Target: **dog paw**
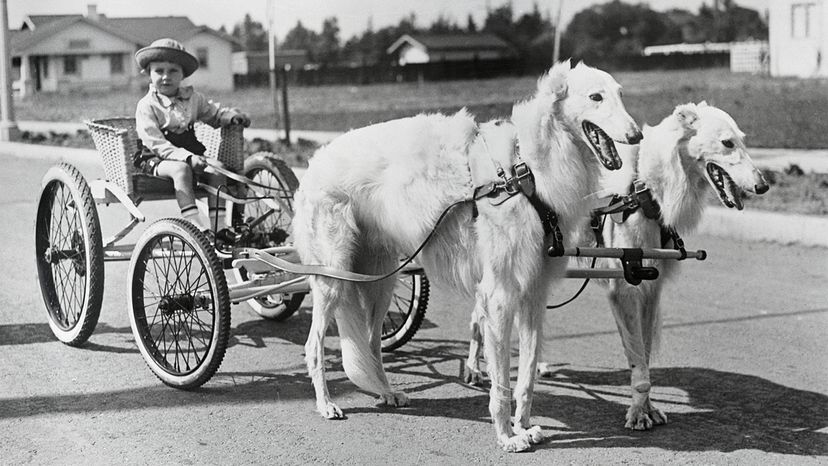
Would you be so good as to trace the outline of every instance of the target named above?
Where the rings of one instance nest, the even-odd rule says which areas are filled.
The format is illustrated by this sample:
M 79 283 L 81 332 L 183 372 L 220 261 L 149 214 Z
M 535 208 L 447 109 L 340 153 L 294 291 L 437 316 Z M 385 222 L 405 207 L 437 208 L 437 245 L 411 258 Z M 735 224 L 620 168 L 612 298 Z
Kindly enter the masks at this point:
M 530 444 L 538 444 L 543 442 L 546 438 L 540 426 L 533 426 L 528 429 L 518 428 L 514 428 L 516 436 L 521 436 L 527 439 Z
M 391 392 L 379 395 L 380 404 L 397 407 L 401 407 L 408 406 L 410 402 L 409 398 L 402 392 L 397 391 L 395 392 Z
M 537 368 L 537 373 L 538 377 L 543 378 L 551 378 L 555 375 L 556 370 L 555 366 L 551 363 L 539 362 Z
M 326 403 L 318 406 L 317 408 L 321 415 L 327 419 L 332 420 L 344 419 L 345 417 L 342 411 L 335 403 L 329 401 Z
M 647 406 L 631 406 L 626 415 L 626 420 L 625 427 L 634 430 L 649 430 L 655 425 L 659 425 L 666 424 L 667 418 L 665 414 L 660 410 L 647 403 Z
M 530 449 L 531 445 L 529 440 L 527 436 L 522 435 L 518 434 L 511 437 L 506 437 L 501 439 L 500 443 L 504 451 L 511 453 L 526 451 Z
M 474 386 L 480 387 L 484 385 L 483 382 L 483 375 L 481 371 L 472 369 L 465 365 L 465 369 L 463 375 L 463 379 L 464 383 Z

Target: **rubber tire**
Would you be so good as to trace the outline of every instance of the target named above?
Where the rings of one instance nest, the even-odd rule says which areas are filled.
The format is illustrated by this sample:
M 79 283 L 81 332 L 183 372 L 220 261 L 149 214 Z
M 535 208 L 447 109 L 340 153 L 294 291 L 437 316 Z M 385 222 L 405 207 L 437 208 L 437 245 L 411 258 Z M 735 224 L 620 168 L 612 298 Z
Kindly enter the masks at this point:
M 293 195 L 300 184 L 295 174 L 280 157 L 271 152 L 261 151 L 246 158 L 244 166 L 244 176 L 254 180 L 257 171 L 267 170 L 279 183 L 281 188 L 290 193 L 285 200 L 291 209 L 288 220 L 284 225 L 276 223 L 287 231 L 293 215 Z M 278 321 L 284 321 L 293 315 L 300 307 L 307 293 L 287 293 L 250 299 L 246 301 L 253 311 L 263 318 Z M 248 279 L 245 270 L 234 269 L 234 276 L 237 282 Z M 244 220 L 245 216 L 243 210 L 245 206 L 234 206 L 234 215 L 239 219 Z
M 49 169 L 43 177 L 35 222 L 35 253 L 39 285 L 47 311 L 49 326 L 56 337 L 65 344 L 77 347 L 86 342 L 96 327 L 101 311 L 104 281 L 104 265 L 100 223 L 94 200 L 87 182 L 78 170 L 70 164 L 62 163 Z M 67 293 L 56 289 L 55 274 L 58 265 L 72 259 L 66 259 L 54 265 L 46 257 L 54 231 L 52 207 L 59 193 L 67 191 L 70 196 L 65 198 L 65 205 L 72 204 L 78 208 L 72 217 L 71 231 L 66 233 L 72 239 L 62 249 L 76 248 L 83 250 L 83 276 L 78 276 L 78 264 L 64 271 L 67 276 L 74 275 L 82 294 L 73 298 L 78 309 L 66 309 L 70 304 Z M 75 314 L 74 320 L 64 323 L 60 321 L 60 315 Z
M 383 322 L 381 346 L 383 352 L 391 352 L 406 344 L 416 333 L 424 320 L 430 294 L 430 285 L 423 269 L 410 274 L 401 274 L 398 278 L 398 284 L 394 291 L 395 295 Z M 406 310 L 402 312 L 394 311 L 394 304 L 396 299 L 403 299 L 408 301 Z M 408 286 L 405 282 L 410 282 L 410 291 Z
M 128 273 L 127 298 L 131 326 L 135 340 L 148 367 L 165 385 L 186 390 L 197 388 L 209 380 L 218 369 L 224 357 L 229 339 L 231 319 L 229 293 L 221 262 L 207 236 L 191 223 L 181 218 L 165 218 L 152 223 L 140 237 L 133 251 Z M 190 284 L 179 280 L 186 275 L 173 271 L 173 276 L 156 276 L 154 280 L 145 280 L 148 268 L 147 264 L 154 246 L 169 237 L 173 243 L 195 255 L 186 264 L 198 264 L 203 270 L 198 270 L 199 274 L 203 273 L 206 278 L 206 286 L 199 286 L 213 311 L 210 321 L 200 321 L 199 329 L 208 326 L 209 339 L 206 343 L 192 339 L 193 327 L 186 331 L 187 349 L 202 346 L 201 357 L 193 367 L 176 368 L 171 366 L 178 363 L 178 354 L 184 359 L 183 352 L 173 349 L 174 360 L 165 359 L 159 347 L 153 340 L 152 330 L 146 323 L 160 318 L 165 335 L 177 332 L 182 322 L 181 313 L 194 312 L 197 303 L 193 302 L 185 309 L 171 311 L 179 318 L 170 325 L 169 315 L 164 316 L 158 308 L 164 298 L 171 298 L 178 290 L 179 296 L 187 294 Z M 154 315 L 148 317 L 145 309 L 144 282 L 158 284 L 159 304 L 154 310 Z M 176 279 L 169 289 L 170 278 Z M 169 271 L 163 267 L 151 269 Z M 181 341 L 181 333 L 175 342 Z

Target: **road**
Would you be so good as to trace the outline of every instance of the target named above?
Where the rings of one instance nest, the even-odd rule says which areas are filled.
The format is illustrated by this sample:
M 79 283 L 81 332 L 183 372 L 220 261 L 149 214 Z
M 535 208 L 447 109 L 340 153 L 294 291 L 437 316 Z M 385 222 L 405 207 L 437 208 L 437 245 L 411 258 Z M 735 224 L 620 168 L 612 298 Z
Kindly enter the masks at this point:
M 227 355 L 217 375 L 200 390 L 185 393 L 162 386 L 145 366 L 132 338 L 125 303 L 126 263 L 107 263 L 103 311 L 96 332 L 84 348 L 71 348 L 58 343 L 51 334 L 37 284 L 33 254 L 34 217 L 40 181 L 51 161 L 27 160 L 0 154 L 0 215 L 4 218 L 0 299 L 0 460 L 3 464 L 227 464 L 231 463 L 324 464 L 827 464 L 828 457 L 828 249 L 737 242 L 705 236 L 685 235 L 688 245 L 709 250 L 707 262 L 685 262 L 680 278 L 665 290 L 663 346 L 652 371 L 655 401 L 668 415 L 670 423 L 645 433 L 623 429 L 628 393 L 628 374 L 615 327 L 601 289 L 591 285 L 576 302 L 556 312 L 549 341 L 558 369 L 553 378 L 538 381 L 533 421 L 545 428 L 550 440 L 526 454 L 504 454 L 496 445 L 487 410 L 487 393 L 459 384 L 458 373 L 466 346 L 469 301 L 439 287 L 434 291 L 427 320 L 415 340 L 384 359 L 392 383 L 407 391 L 413 401 L 408 409 L 384 409 L 349 382 L 342 371 L 337 338 L 328 338 L 331 392 L 349 419 L 340 422 L 326 421 L 315 413 L 312 389 L 304 368 L 302 347 L 311 318 L 307 307 L 283 324 L 260 320 L 244 304 L 233 307 L 232 336 Z M 105 233 L 124 216 L 117 206 L 101 207 Z M 159 203 L 148 211 L 154 215 L 174 215 L 174 205 Z M 554 300 L 566 298 L 578 286 L 572 281 L 563 285 Z M 81 167 L 90 178 L 101 176 L 94 163 Z

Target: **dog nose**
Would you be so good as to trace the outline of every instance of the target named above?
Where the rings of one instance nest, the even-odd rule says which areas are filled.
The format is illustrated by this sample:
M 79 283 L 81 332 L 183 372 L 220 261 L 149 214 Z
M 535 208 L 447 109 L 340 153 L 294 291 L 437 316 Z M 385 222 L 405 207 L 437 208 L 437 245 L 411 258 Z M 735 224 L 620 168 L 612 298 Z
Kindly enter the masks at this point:
M 756 183 L 754 187 L 755 193 L 759 195 L 766 193 L 769 189 L 769 186 L 761 173 L 762 172 L 757 172 L 755 178 Z
M 643 135 L 640 130 L 636 129 L 632 134 L 627 134 L 627 139 L 628 143 L 632 145 L 637 144 L 643 139 Z

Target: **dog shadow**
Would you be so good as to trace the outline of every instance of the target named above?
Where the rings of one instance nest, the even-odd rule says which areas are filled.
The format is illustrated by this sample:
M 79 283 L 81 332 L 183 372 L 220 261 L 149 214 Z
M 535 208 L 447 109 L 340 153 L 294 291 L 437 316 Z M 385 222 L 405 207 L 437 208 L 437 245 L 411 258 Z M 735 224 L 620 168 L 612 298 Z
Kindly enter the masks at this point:
M 650 370 L 654 386 L 652 397 L 654 404 L 667 413 L 668 423 L 646 431 L 635 431 L 624 428 L 624 417 L 629 404 L 629 372 L 625 370 L 609 371 L 583 370 L 560 365 L 550 378 L 539 378 L 536 383 L 532 414 L 549 435 L 548 441 L 537 447 L 541 449 L 607 447 L 652 447 L 678 451 L 712 451 L 729 452 L 745 449 L 754 449 L 771 453 L 803 455 L 828 455 L 828 395 L 785 386 L 756 376 L 696 367 L 658 368 Z M 420 351 L 398 352 L 385 358 L 387 373 L 400 375 L 428 374 L 424 383 L 412 386 L 408 383 L 406 392 L 412 395 L 411 408 L 397 411 L 406 415 L 444 417 L 489 423 L 488 389 L 468 386 L 469 396 L 450 398 L 418 398 L 416 393 L 441 384 L 462 384 L 458 374 L 441 373 L 433 368 L 440 362 L 451 359 L 454 348 L 463 349 L 466 342 L 443 341 L 444 345 Z M 346 415 L 376 411 L 376 408 L 346 409 Z M 453 356 L 462 364 L 462 353 Z

